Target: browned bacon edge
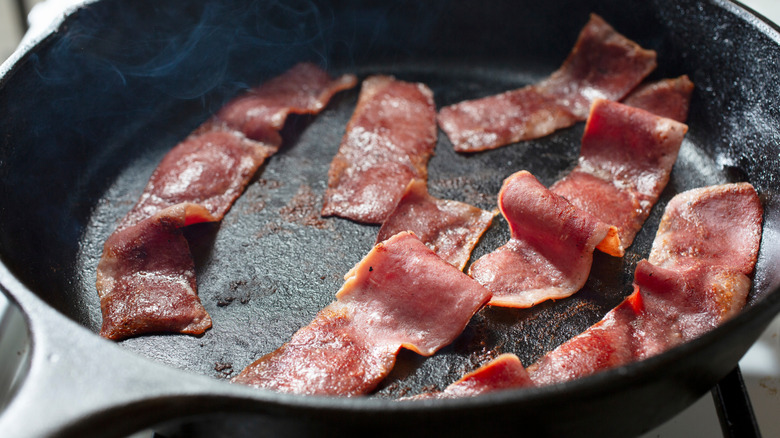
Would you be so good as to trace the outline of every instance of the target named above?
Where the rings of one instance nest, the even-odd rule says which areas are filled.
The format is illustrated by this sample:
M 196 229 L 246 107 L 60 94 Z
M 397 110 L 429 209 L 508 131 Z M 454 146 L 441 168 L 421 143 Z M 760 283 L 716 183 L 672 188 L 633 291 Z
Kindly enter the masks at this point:
M 736 183 L 695 189 L 677 195 L 668 204 L 658 230 L 649 259 L 641 261 L 637 266 L 634 283 L 634 292 L 600 321 L 543 357 L 524 371 L 516 357 L 507 358 L 503 355 L 464 377 L 439 394 L 425 394 L 417 398 L 468 396 L 497 390 L 563 382 L 650 357 L 700 336 L 737 314 L 744 307 L 751 283 L 750 276 L 754 270 L 760 244 L 763 210 L 757 194 L 749 183 Z M 496 374 L 510 376 L 503 380 L 495 379 Z
M 337 300 L 321 311 L 310 324 L 294 334 L 291 341 L 245 368 L 233 381 L 261 388 L 304 394 L 353 396 L 368 393 L 391 371 L 401 346 L 427 356 L 453 341 L 465 327 L 472 316 L 490 298 L 490 293 L 473 280 L 439 257 L 411 233 L 402 232 L 376 245 L 345 277 L 346 281 L 336 296 Z
M 382 223 L 396 205 L 410 180 L 415 179 L 427 180 L 427 164 L 434 151 L 437 137 L 433 96 L 431 90 L 423 84 L 400 81 L 390 76 L 373 76 L 364 80 L 357 106 L 349 123 L 338 151 L 331 164 L 328 174 L 328 185 L 322 210 L 322 216 L 337 216 L 365 223 Z
M 480 238 L 490 226 L 497 212 L 489 212 L 462 202 L 435 198 L 428 193 L 426 182 L 415 178 L 408 185 L 400 200 L 393 211 L 384 222 L 378 233 L 377 244 L 402 231 L 411 231 L 422 241 L 447 262 L 462 270 L 468 261 L 473 250 Z
M 536 84 L 497 95 L 462 102 L 442 108 L 438 117 L 439 124 L 458 152 L 474 152 L 492 149 L 512 143 L 541 137 L 585 119 L 592 101 L 597 98 L 620 100 L 640 83 L 656 66 L 656 55 L 654 51 L 646 50 L 617 32 L 599 16 L 591 14 L 590 20 L 582 30 L 574 47 L 562 66 L 548 78 Z
M 505 245 L 475 261 L 470 267 L 469 274 L 494 294 L 489 305 L 526 308 L 545 300 L 565 298 L 576 292 L 583 286 L 589 275 L 594 249 L 608 234 L 609 226 L 599 221 L 586 212 L 573 206 L 566 200 L 546 188 L 528 171 L 519 171 L 506 179 L 499 194 L 499 208 L 510 226 L 511 238 Z
M 253 175 L 266 158 L 276 152 L 281 144 L 279 133 L 288 114 L 318 113 L 336 92 L 354 86 L 357 79 L 351 74 L 334 79 L 314 64 L 302 63 L 231 101 L 222 110 L 169 152 L 155 170 L 139 200 L 105 243 L 103 254 L 97 268 L 97 288 L 103 315 L 102 336 L 115 340 L 152 332 L 177 332 L 200 335 L 211 326 L 211 321 L 197 295 L 193 263 L 187 242 L 179 229 L 192 223 L 206 221 L 219 221 L 244 189 Z

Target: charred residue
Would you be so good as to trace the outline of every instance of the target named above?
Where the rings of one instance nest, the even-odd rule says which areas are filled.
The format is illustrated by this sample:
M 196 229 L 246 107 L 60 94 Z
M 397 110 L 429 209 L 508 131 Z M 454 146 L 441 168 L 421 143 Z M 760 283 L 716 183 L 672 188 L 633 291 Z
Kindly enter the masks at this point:
M 329 226 L 330 222 L 320 216 L 320 209 L 321 201 L 318 195 L 312 189 L 309 185 L 301 184 L 297 192 L 284 207 L 279 210 L 280 217 L 288 222 L 304 226 L 323 229 Z

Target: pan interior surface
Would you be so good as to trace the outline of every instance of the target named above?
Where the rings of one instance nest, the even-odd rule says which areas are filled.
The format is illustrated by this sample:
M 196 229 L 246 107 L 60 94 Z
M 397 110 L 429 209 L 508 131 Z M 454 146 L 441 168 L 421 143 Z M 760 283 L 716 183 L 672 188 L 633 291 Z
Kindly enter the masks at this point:
M 666 1 L 642 2 L 627 9 L 621 1 L 575 1 L 563 7 L 535 2 L 497 2 L 481 9 L 466 1 L 398 2 L 316 1 L 264 2 L 133 2 L 132 6 L 109 0 L 83 8 L 0 83 L 0 105 L 18 109 L 0 121 L 0 176 L 7 185 L 0 196 L 0 241 L 3 262 L 47 303 L 96 333 L 102 324 L 94 276 L 104 241 L 135 202 L 162 156 L 234 95 L 302 61 L 315 61 L 335 73 L 391 74 L 403 80 L 424 82 L 433 90 L 437 107 L 520 87 L 544 78 L 561 64 L 591 12 L 597 12 L 623 34 L 660 54 L 654 79 L 689 74 L 696 85 L 689 121 L 690 128 L 665 193 L 622 260 L 597 253 L 586 287 L 572 297 L 525 310 L 483 308 L 455 342 L 427 360 L 405 351 L 375 396 L 393 398 L 441 388 L 500 353 L 515 352 L 526 365 L 594 323 L 630 293 L 635 263 L 647 256 L 664 206 L 673 195 L 687 189 L 725 182 L 750 181 L 762 195 L 766 207 L 765 236 L 776 236 L 778 224 L 779 112 L 780 85 L 769 65 L 780 59 L 777 43 L 716 5 Z M 200 298 L 215 324 L 204 336 L 154 335 L 124 340 L 122 346 L 171 366 L 220 379 L 229 378 L 257 358 L 278 348 L 334 298 L 346 272 L 372 248 L 378 227 L 319 216 L 329 166 L 357 101 L 358 89 L 339 94 L 318 117 L 294 117 L 284 129 L 285 146 L 260 171 L 220 224 L 195 225 L 186 231 L 196 262 Z M 502 180 L 517 170 L 529 170 L 547 187 L 576 165 L 583 123 L 547 137 L 473 155 L 457 155 L 442 132 L 428 170 L 430 194 L 493 210 Z M 750 306 L 778 288 L 778 247 L 764 237 Z M 505 221 L 498 217 L 475 251 L 472 260 L 503 244 L 509 236 Z

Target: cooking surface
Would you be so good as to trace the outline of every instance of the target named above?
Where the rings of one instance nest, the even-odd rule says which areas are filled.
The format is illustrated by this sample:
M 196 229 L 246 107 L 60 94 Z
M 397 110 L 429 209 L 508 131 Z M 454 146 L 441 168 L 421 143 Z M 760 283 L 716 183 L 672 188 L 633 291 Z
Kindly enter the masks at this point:
M 203 337 L 159 335 L 137 337 L 120 342 L 126 347 L 174 366 L 218 378 L 230 377 L 260 356 L 276 349 L 332 300 L 343 282 L 343 275 L 372 248 L 379 227 L 319 216 L 329 165 L 356 103 L 357 89 L 338 95 L 318 117 L 298 119 L 287 131 L 288 145 L 272 157 L 219 225 L 204 225 L 187 230 L 196 260 L 200 298 L 215 323 Z M 433 384 L 445 385 L 500 353 L 515 352 L 526 365 L 595 322 L 630 293 L 635 263 L 648 253 L 662 209 L 656 209 L 624 259 L 596 254 L 590 278 L 584 289 L 569 299 L 544 303 L 529 310 L 490 308 L 482 310 L 455 343 L 428 360 L 405 351 L 379 394 L 394 396 L 419 393 Z M 548 187 L 576 164 L 583 124 L 543 139 L 475 155 L 458 155 L 441 132 L 435 155 L 429 163 L 429 190 L 434 196 L 467 202 L 484 209 L 493 209 L 503 179 L 518 169 L 529 169 Z M 76 297 L 64 311 L 97 332 L 102 321 L 96 294 L 94 271 L 105 241 L 119 220 L 137 199 L 153 169 L 175 140 L 191 129 L 188 116 L 164 125 L 168 135 L 151 127 L 139 130 L 144 138 L 129 140 L 129 148 L 141 148 L 141 142 L 154 150 L 131 161 L 97 203 L 83 237 L 75 271 L 81 275 L 68 292 Z M 445 75 L 426 65 L 392 66 L 377 65 L 358 73 L 391 73 L 404 80 L 424 82 L 432 88 L 439 107 L 479 94 L 488 94 L 536 80 L 532 77 L 518 77 L 503 69 L 447 69 Z M 662 204 L 675 192 L 730 180 L 690 139 L 685 141 Z M 474 251 L 473 260 L 508 241 L 509 233 L 503 218 L 498 218 Z
M 287 132 L 293 141 L 269 162 L 219 226 L 200 226 L 192 230 L 202 300 L 216 321 L 227 321 L 200 338 L 181 336 L 158 336 L 127 340 L 123 345 L 177 367 L 218 378 L 226 378 L 259 355 L 277 347 L 299 327 L 309 323 L 315 311 L 330 302 L 342 281 L 341 277 L 371 247 L 377 228 L 337 219 L 318 218 L 329 158 L 334 154 L 357 95 L 357 90 L 341 95 L 317 118 L 299 118 Z M 541 306 L 529 316 L 513 310 L 490 309 L 482 312 L 458 341 L 435 358 L 425 360 L 408 353 L 402 356 L 388 384 L 381 389 L 380 395 L 398 395 L 431 382 L 453 380 L 499 350 L 518 352 L 525 363 L 531 363 L 538 355 L 591 324 L 629 292 L 626 288 L 636 261 L 648 251 L 661 210 L 657 207 L 625 260 L 617 261 L 600 253 L 594 262 L 594 273 L 585 289 L 570 300 Z M 473 156 L 456 156 L 442 135 L 430 168 L 431 194 L 462 200 L 484 208 L 493 208 L 498 187 L 512 163 L 525 163 L 547 186 L 574 165 L 582 125 L 540 141 Z M 80 297 L 70 302 L 85 305 L 65 312 L 95 331 L 101 322 L 94 285 L 94 269 L 103 243 L 117 221 L 134 202 L 160 158 L 202 115 L 196 109 L 184 108 L 167 134 L 143 145 L 147 153 L 135 156 L 105 193 L 92 214 L 77 263 L 82 273 L 71 291 Z M 396 73 L 399 78 L 426 82 L 434 89 L 438 107 L 480 93 L 492 92 L 532 82 L 558 66 L 549 65 L 529 71 L 525 77 L 513 78 L 501 67 L 442 73 L 440 66 L 413 65 L 405 66 L 365 66 L 359 73 Z M 778 408 L 778 325 L 777 320 L 742 362 L 765 437 L 778 428 L 761 415 Z M 674 191 L 733 179 L 702 153 L 693 135 L 685 142 L 668 189 L 659 205 L 664 205 Z M 508 238 L 502 219 L 477 248 L 472 260 Z M 681 415 L 695 411 L 698 415 L 712 417 L 715 434 L 719 429 L 713 411 L 699 403 Z M 576 314 L 578 319 L 564 327 L 551 326 L 555 314 Z M 264 264 L 262 270 L 236 262 L 233 255 L 239 249 L 249 260 Z M 277 264 L 265 263 L 279 251 L 291 255 Z M 647 436 L 677 436 L 663 427 Z M 526 339 L 529 327 L 545 341 L 535 345 L 536 336 Z M 765 365 L 758 366 L 746 361 L 757 355 Z M 622 272 L 620 279 L 612 275 L 616 270 Z M 768 400 L 770 409 L 759 407 Z M 312 255 L 311 247 L 323 252 Z M 699 423 L 696 432 L 704 436 Z M 617 28 L 630 36 L 630 30 Z M 711 404 L 707 395 L 701 401 Z

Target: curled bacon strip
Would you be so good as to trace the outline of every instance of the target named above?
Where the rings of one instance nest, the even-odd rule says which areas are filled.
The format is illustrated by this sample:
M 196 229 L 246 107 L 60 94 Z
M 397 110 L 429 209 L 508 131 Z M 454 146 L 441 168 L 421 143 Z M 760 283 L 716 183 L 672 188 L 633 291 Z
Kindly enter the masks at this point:
M 346 281 L 336 296 L 337 300 L 321 311 L 311 324 L 296 332 L 290 342 L 248 366 L 232 381 L 257 387 L 304 394 L 355 396 L 371 391 L 392 370 L 398 350 L 403 347 L 427 356 L 453 341 L 459 335 L 475 312 L 490 298 L 490 292 L 435 254 L 412 234 L 404 232 L 376 245 L 372 251 L 345 276 Z
M 497 148 L 514 142 L 542 137 L 562 128 L 568 127 L 586 118 L 591 104 L 597 98 L 620 100 L 642 81 L 656 66 L 656 55 L 654 51 L 646 50 L 617 32 L 599 16 L 591 14 L 590 20 L 582 30 L 574 47 L 562 66 L 549 77 L 539 83 L 493 96 L 462 102 L 442 108 L 438 117 L 439 124 L 458 152 L 474 152 Z
M 569 174 L 554 184 L 550 189 L 576 206 L 613 227 L 609 238 L 599 245 L 598 249 L 615 256 L 622 256 L 640 229 L 667 183 L 687 129 L 686 125 L 645 111 L 618 103 L 599 99 L 594 102 L 584 133 L 578 165 Z
M 570 296 L 583 286 L 589 274 L 594 246 L 611 255 L 622 256 L 643 224 L 667 183 L 687 128 L 684 124 L 615 102 L 597 99 L 592 106 L 583 138 L 579 162 L 574 170 L 547 190 L 527 172 L 519 172 L 506 180 L 499 195 L 499 207 L 510 226 L 511 238 L 507 244 L 476 261 L 470 268 L 470 274 L 494 293 L 491 305 L 515 307 L 530 307 L 542 301 Z
M 695 189 L 678 195 L 670 201 L 665 211 L 648 260 L 639 262 L 635 275 L 634 291 L 626 300 L 606 315 L 603 320 L 548 354 L 528 369 L 534 383 L 539 385 L 565 381 L 655 355 L 702 335 L 738 313 L 745 303 L 751 284 L 750 276 L 754 269 L 760 243 L 763 211 L 758 197 L 751 184 L 741 183 Z
M 482 235 L 491 224 L 496 213 L 491 213 L 465 203 L 435 198 L 428 193 L 425 181 L 416 179 L 410 182 L 399 203 L 380 228 L 377 238 L 377 243 L 403 231 L 411 231 L 442 258 L 461 270 L 465 267 L 473 249 Z
M 469 274 L 494 293 L 489 305 L 529 308 L 542 301 L 567 297 L 579 290 L 584 284 L 589 274 L 595 247 L 608 235 L 609 227 L 546 188 L 532 175 L 526 171 L 520 171 L 506 179 L 499 194 L 499 208 L 509 224 L 512 238 L 505 245 L 475 261 L 469 269 Z
M 496 390 L 553 384 L 571 380 L 653 356 L 700 336 L 737 314 L 744 307 L 751 285 L 750 276 L 754 269 L 761 240 L 763 208 L 753 187 L 745 182 L 700 188 L 679 194 L 667 205 L 648 260 L 640 261 L 635 272 L 634 292 L 597 323 L 544 356 L 524 371 L 517 356 L 509 354 L 502 355 L 451 385 L 441 393 L 423 394 L 412 398 L 443 398 L 476 395 Z
M 182 236 L 180 228 L 193 223 L 219 221 L 242 192 L 260 165 L 281 146 L 281 138 L 278 133 L 290 113 L 317 113 L 336 92 L 354 86 L 356 78 L 349 74 L 333 80 L 320 68 L 311 64 L 300 64 L 228 103 L 221 111 L 168 153 L 155 170 L 138 202 L 125 217 L 116 230 L 107 240 L 97 270 L 97 287 L 103 315 L 102 336 L 115 340 L 151 332 L 178 332 L 198 335 L 211 327 L 211 321 L 197 295 L 193 262 L 186 239 Z

